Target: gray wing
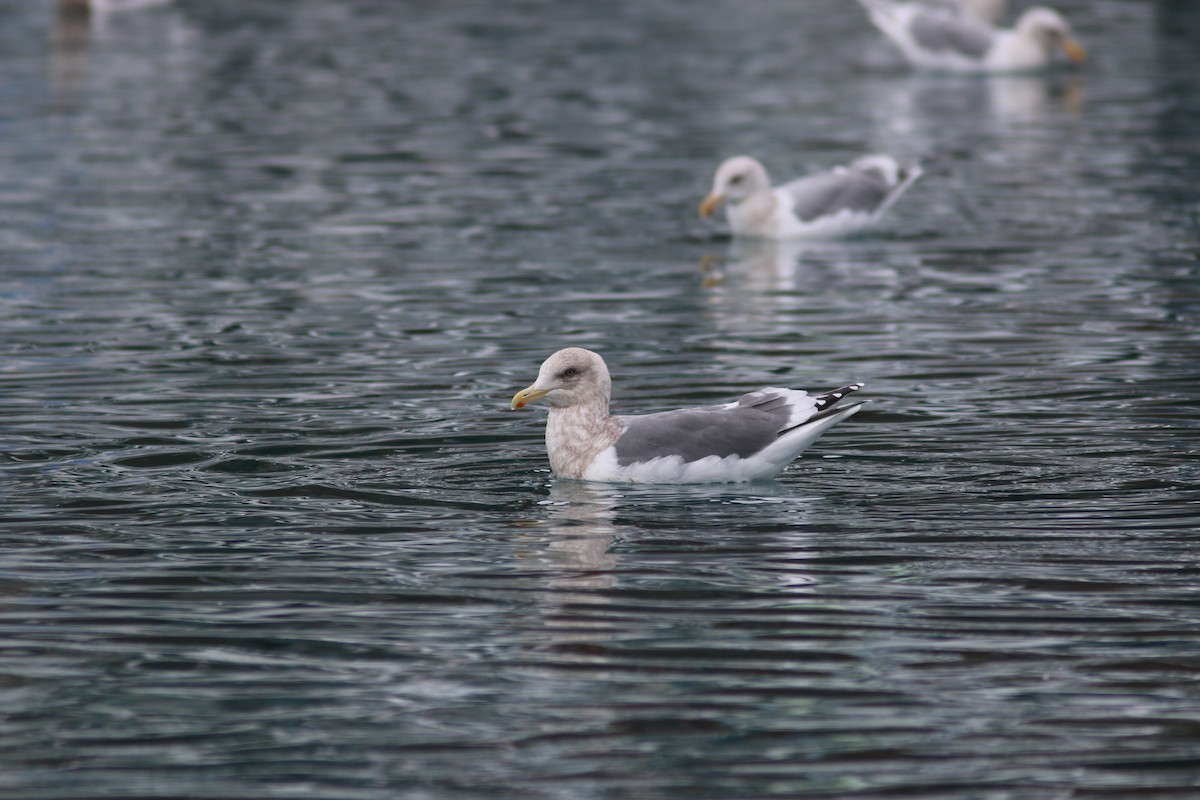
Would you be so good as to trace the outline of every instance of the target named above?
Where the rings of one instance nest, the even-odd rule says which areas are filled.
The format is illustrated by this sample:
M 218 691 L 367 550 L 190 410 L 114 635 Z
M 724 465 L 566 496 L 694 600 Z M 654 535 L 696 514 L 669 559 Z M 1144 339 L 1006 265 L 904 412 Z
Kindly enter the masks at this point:
M 756 392 L 742 396 L 738 405 L 695 408 L 625 418 L 629 425 L 615 443 L 617 461 L 622 467 L 663 457 L 678 456 L 687 464 L 713 455 L 723 458 L 732 455 L 746 458 L 770 445 L 786 427 L 792 413 L 787 395 Z
M 983 58 L 991 48 L 995 38 L 995 32 L 988 27 L 977 23 L 969 19 L 938 11 L 918 13 L 911 21 L 909 28 L 915 42 L 925 49 L 932 51 L 954 51 L 972 58 Z
M 802 179 L 781 187 L 793 200 L 793 212 L 800 220 L 807 222 L 845 210 L 873 213 L 885 202 L 891 189 L 882 173 L 876 169 L 863 169 L 847 168 Z

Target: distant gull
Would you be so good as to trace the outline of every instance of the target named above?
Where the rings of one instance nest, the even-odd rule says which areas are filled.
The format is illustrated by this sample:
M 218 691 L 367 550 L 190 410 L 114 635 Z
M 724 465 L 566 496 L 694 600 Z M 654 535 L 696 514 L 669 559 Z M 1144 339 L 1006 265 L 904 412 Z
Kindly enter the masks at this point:
M 1075 38 L 1070 26 L 1058 12 L 1042 7 L 1031 8 L 1020 15 L 1013 29 L 1001 29 L 924 0 L 901 2 L 894 0 L 860 0 L 876 26 L 887 35 L 911 63 L 919 67 L 935 70 L 965 73 L 997 73 L 1035 71 L 1052 65 L 1055 52 L 1060 49 L 1077 65 L 1085 60 L 1084 50 Z
M 611 379 L 605 363 L 597 353 L 573 346 L 555 353 L 542 364 L 536 382 L 513 397 L 510 407 L 515 410 L 544 397 L 550 408 L 546 431 L 546 443 L 551 467 L 559 477 L 609 482 L 675 484 L 749 481 L 774 476 L 831 427 L 857 412 L 864 404 L 836 405 L 863 385 L 857 383 L 814 397 L 803 391 L 783 388 L 762 388 L 731 403 L 635 416 L 610 416 Z
M 725 161 L 716 171 L 711 191 L 700 206 L 701 217 L 708 217 L 724 201 L 729 223 L 735 235 L 778 239 L 839 237 L 854 233 L 875 222 L 922 173 L 917 164 L 901 165 L 891 156 L 873 155 L 858 159 L 849 165 L 796 180 L 773 189 L 763 164 L 748 156 L 736 156 Z

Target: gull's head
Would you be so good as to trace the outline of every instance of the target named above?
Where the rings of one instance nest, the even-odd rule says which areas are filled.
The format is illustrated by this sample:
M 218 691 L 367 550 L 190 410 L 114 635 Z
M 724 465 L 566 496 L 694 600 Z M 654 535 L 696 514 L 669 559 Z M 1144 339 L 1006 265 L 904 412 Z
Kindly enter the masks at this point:
M 1040 43 L 1048 53 L 1060 47 L 1075 64 L 1082 64 L 1086 57 L 1084 50 L 1075 37 L 1069 24 L 1062 15 L 1051 9 L 1043 7 L 1034 7 L 1022 14 L 1015 27 L 1018 33 L 1031 38 Z
M 701 217 L 709 217 L 722 202 L 737 204 L 758 193 L 770 191 L 770 182 L 766 171 L 760 162 L 750 156 L 736 156 L 725 161 L 716 171 L 711 191 L 701 204 L 699 211 Z
M 600 402 L 606 411 L 611 392 L 611 380 L 606 364 L 598 354 L 584 348 L 572 347 L 558 351 L 544 361 L 534 384 L 516 393 L 511 402 L 511 410 L 519 409 L 532 402 L 544 398 L 550 407 L 561 408 Z

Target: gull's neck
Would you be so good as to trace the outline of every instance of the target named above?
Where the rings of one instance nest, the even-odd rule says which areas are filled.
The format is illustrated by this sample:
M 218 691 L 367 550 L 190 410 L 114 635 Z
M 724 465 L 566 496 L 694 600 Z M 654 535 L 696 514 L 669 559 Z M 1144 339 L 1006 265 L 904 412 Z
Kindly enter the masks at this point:
M 735 234 L 750 235 L 763 235 L 774 217 L 778 201 L 771 189 L 756 192 L 740 202 L 727 204 L 727 216 L 729 223 Z
M 1051 58 L 1045 47 L 1030 31 L 1019 29 L 998 32 L 997 37 L 987 57 L 988 61 L 1011 70 L 1037 69 L 1044 66 Z
M 546 445 L 552 469 L 558 476 L 581 479 L 599 454 L 612 445 L 624 430 L 625 425 L 620 419 L 609 414 L 607 397 L 565 407 L 550 407 L 546 430 Z

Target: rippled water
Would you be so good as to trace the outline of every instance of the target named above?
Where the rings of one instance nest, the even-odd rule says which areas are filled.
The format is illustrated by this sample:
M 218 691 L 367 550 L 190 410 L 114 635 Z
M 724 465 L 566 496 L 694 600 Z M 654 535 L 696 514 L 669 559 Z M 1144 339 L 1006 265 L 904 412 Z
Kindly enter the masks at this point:
M 1063 1 L 1094 59 L 1083 74 L 991 80 L 909 75 L 850 1 L 582 3 L 209 0 L 56 28 L 52 10 L 36 2 L 0 5 L 0 536 L 0 795 L 16 798 L 915 798 L 1075 800 L 1200 797 L 1200 288 L 1200 10 L 1185 2 Z M 614 370 L 620 412 L 720 401 L 767 383 L 821 389 L 863 379 L 872 406 L 825 438 L 775 482 L 740 486 L 608 487 L 552 480 L 541 441 L 543 414 L 504 411 L 547 353 L 569 343 L 601 350 Z M 737 244 L 694 212 L 721 157 L 754 152 L 782 179 L 875 150 L 922 160 L 927 174 L 870 237 L 806 247 Z

